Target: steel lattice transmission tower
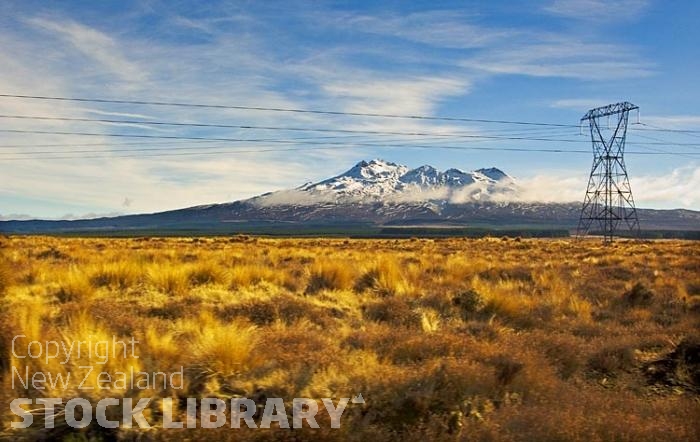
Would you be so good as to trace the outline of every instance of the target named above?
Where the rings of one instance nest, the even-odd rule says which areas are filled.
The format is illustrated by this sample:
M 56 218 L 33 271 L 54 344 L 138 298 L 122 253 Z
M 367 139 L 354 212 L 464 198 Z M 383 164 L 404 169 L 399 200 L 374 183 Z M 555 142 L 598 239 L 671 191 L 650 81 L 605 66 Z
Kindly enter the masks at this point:
M 635 237 L 639 234 L 640 227 L 624 160 L 624 152 L 629 112 L 640 109 L 627 101 L 593 109 L 586 113 L 581 120 L 582 125 L 586 120 L 590 128 L 594 159 L 582 208 L 577 233 L 579 238 L 589 233 L 592 227 L 602 233 L 606 243 L 612 242 L 614 236 L 620 227 L 626 226 Z M 606 121 L 601 127 L 604 117 Z

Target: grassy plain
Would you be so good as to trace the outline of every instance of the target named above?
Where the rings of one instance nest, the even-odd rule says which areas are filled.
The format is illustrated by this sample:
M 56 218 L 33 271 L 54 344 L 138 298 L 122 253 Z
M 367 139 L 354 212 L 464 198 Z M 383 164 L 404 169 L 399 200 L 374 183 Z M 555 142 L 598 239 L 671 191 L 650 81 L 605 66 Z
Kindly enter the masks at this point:
M 700 327 L 700 243 L 679 241 L 621 242 L 606 248 L 597 241 L 531 240 L 507 238 L 372 240 L 314 239 L 274 239 L 239 236 L 228 238 L 136 238 L 132 239 L 25 237 L 0 237 L 0 392 L 4 438 L 46 437 L 70 440 L 252 440 L 585 440 L 589 441 L 700 440 L 700 362 L 696 353 Z M 340 429 L 332 429 L 319 412 L 320 429 L 172 429 L 106 429 L 93 425 L 79 431 L 63 425 L 59 414 L 55 429 L 10 430 L 9 401 L 17 397 L 84 397 L 94 401 L 102 397 L 170 397 L 178 404 L 187 397 L 297 397 L 324 398 L 352 397 L 361 392 L 366 404 L 349 404 Z M 12 338 L 20 334 L 38 342 L 137 338 L 139 359 L 111 358 L 105 370 L 163 372 L 185 367 L 183 389 L 153 387 L 143 390 L 113 385 L 108 391 L 93 375 L 87 382 L 94 390 L 67 388 L 26 389 L 12 382 L 11 366 L 32 373 L 80 373 L 83 359 L 63 363 L 15 357 L 11 351 Z M 161 410 L 149 408 L 145 414 L 156 421 Z M 185 411 L 176 407 L 176 419 Z

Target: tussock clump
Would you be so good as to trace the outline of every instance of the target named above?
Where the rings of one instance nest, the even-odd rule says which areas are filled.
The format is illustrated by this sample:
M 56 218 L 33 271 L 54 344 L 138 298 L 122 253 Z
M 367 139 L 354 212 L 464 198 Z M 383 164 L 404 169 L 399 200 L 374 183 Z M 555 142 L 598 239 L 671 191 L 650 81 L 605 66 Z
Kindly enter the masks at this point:
M 52 247 L 37 253 L 36 258 L 44 260 L 50 259 L 57 260 L 65 260 L 70 259 L 69 255 L 53 247 Z
M 360 276 L 354 286 L 354 291 L 361 293 L 365 291 L 374 289 L 377 287 L 377 283 L 379 276 L 379 272 L 375 269 L 371 269 Z
M 460 292 L 452 298 L 452 302 L 459 310 L 463 319 L 469 319 L 476 313 L 482 310 L 485 305 L 483 297 L 479 293 L 472 289 L 471 289 Z
M 190 278 L 186 268 L 171 266 L 159 266 L 151 268 L 148 272 L 148 277 L 152 286 L 163 293 L 171 295 L 183 295 L 188 291 L 190 283 Z
M 282 275 L 271 268 L 263 265 L 249 264 L 237 264 L 228 272 L 228 276 L 229 285 L 232 290 L 236 290 L 243 287 L 250 287 L 265 281 L 272 283 L 278 283 Z
M 587 367 L 592 371 L 604 375 L 611 376 L 631 370 L 636 365 L 636 360 L 634 350 L 631 346 L 611 346 L 603 349 L 592 355 L 588 360 Z
M 146 309 L 145 313 L 148 317 L 161 318 L 159 319 L 171 320 L 178 319 L 187 316 L 188 310 L 192 307 L 180 302 L 170 302 L 164 305 L 154 306 Z
M 239 304 L 229 305 L 219 310 L 217 314 L 223 321 L 230 321 L 237 317 L 245 317 L 254 324 L 260 326 L 265 326 L 274 323 L 278 318 L 277 310 L 273 302 L 269 300 L 261 301 L 246 302 Z
M 259 362 L 255 352 L 258 340 L 256 327 L 240 322 L 221 323 L 216 318 L 203 313 L 201 316 L 181 325 L 186 332 L 192 363 L 197 366 L 204 367 L 214 372 L 225 374 L 244 372 L 252 368 Z
M 439 332 L 431 334 L 412 334 L 409 336 L 405 336 L 406 330 L 401 330 L 395 335 L 388 335 L 385 342 L 378 341 L 374 343 L 374 348 L 381 347 L 379 348 L 387 347 L 384 351 L 393 362 L 399 364 L 409 364 L 428 361 L 429 360 L 444 360 L 444 358 L 449 358 L 460 357 L 466 354 L 469 354 L 470 348 L 462 339 L 457 339 L 453 336 Z
M 9 263 L 4 259 L 0 258 L 0 296 L 5 294 L 11 283 L 12 274 Z
M 405 277 L 397 260 L 384 257 L 371 268 L 361 275 L 354 284 L 354 290 L 357 292 L 371 291 L 378 295 L 383 296 L 403 295 L 411 291 L 411 286 Z
M 88 276 L 84 272 L 72 266 L 63 276 L 59 284 L 59 287 L 56 293 L 57 299 L 61 302 L 76 302 L 81 303 L 90 300 L 95 295 L 95 289 L 92 285 Z
M 634 277 L 634 273 L 628 268 L 624 266 L 620 265 L 613 265 L 609 266 L 601 265 L 601 270 L 605 275 L 608 278 L 623 281 L 630 281 Z
M 558 338 L 554 339 L 545 347 L 544 352 L 547 358 L 554 367 L 561 378 L 566 380 L 575 375 L 584 365 L 584 361 L 581 352 L 581 345 L 577 340 L 573 339 Z
M 91 284 L 96 287 L 111 287 L 123 290 L 137 284 L 141 276 L 141 272 L 138 263 L 134 261 L 114 261 L 116 262 L 103 263 L 92 270 L 90 277 Z
M 363 306 L 363 317 L 368 320 L 376 322 L 380 322 L 412 328 L 420 328 L 422 324 L 422 319 L 421 314 L 413 309 L 406 301 L 394 298 L 386 298 Z
M 504 294 L 500 296 L 490 296 L 486 301 L 482 311 L 485 316 L 490 317 L 498 318 L 516 326 L 523 328 L 528 328 L 535 324 L 535 319 L 532 314 L 532 300 L 524 295 L 516 294 Z
M 671 387 L 679 387 L 696 393 L 700 393 L 700 337 L 696 336 L 685 338 L 676 346 L 674 350 L 661 358 L 645 365 L 645 374 L 651 384 L 659 384 Z
M 225 284 L 227 281 L 227 274 L 223 267 L 211 262 L 205 262 L 194 265 L 189 272 L 189 282 L 195 286 L 209 284 Z
M 652 304 L 655 297 L 654 292 L 650 289 L 644 284 L 638 281 L 631 289 L 624 293 L 622 298 L 624 303 L 629 306 L 648 306 Z
M 514 280 L 528 282 L 533 281 L 531 269 L 525 266 L 513 266 L 515 267 L 503 268 L 490 268 L 479 273 L 480 278 L 491 281 L 506 280 Z
M 505 355 L 499 355 L 491 361 L 495 370 L 495 375 L 496 385 L 501 388 L 505 388 L 513 382 L 515 378 L 524 368 L 524 364 L 518 361 L 516 361 Z
M 315 294 L 323 290 L 342 290 L 351 288 L 352 284 L 353 276 L 347 263 L 340 262 L 324 263 L 318 263 L 314 264 L 309 273 L 309 280 L 304 294 Z
M 295 295 L 282 295 L 264 300 L 251 300 L 228 305 L 217 309 L 216 314 L 222 321 L 230 321 L 236 318 L 244 318 L 258 326 L 268 326 L 278 321 L 291 325 L 299 321 L 306 319 L 321 325 L 328 325 L 332 318 L 337 315 L 332 310 L 309 304 Z

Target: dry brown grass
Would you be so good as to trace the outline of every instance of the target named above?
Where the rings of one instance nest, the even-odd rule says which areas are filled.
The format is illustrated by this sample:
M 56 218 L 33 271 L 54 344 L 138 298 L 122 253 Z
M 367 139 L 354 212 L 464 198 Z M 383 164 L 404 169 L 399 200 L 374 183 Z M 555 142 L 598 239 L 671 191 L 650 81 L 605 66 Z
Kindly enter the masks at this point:
M 0 393 L 3 403 L 24 395 L 81 396 L 81 391 L 19 391 L 10 387 L 9 367 L 29 367 L 30 372 L 80 370 L 81 359 L 69 366 L 17 359 L 10 355 L 10 340 L 19 333 L 38 341 L 134 337 L 140 342 L 137 360 L 114 360 L 109 370 L 173 371 L 184 367 L 186 391 L 159 387 L 144 391 L 118 390 L 119 396 L 208 397 L 252 396 L 261 393 L 271 397 L 349 397 L 361 392 L 368 403 L 348 409 L 339 430 L 305 428 L 292 434 L 282 430 L 124 430 L 93 437 L 151 440 L 173 439 L 432 440 L 697 440 L 700 409 L 697 364 L 668 359 L 682 342 L 696 342 L 700 323 L 700 245 L 681 241 L 621 242 L 607 249 L 597 243 L 560 240 L 443 239 L 385 240 L 274 239 L 237 236 L 233 238 L 64 239 L 43 237 L 9 237 L 0 242 Z M 84 440 L 88 433 L 74 434 L 64 428 L 48 437 Z M 9 408 L 5 406 L 3 436 L 18 437 L 25 433 L 8 432 Z M 115 394 L 97 390 L 87 396 L 92 399 Z

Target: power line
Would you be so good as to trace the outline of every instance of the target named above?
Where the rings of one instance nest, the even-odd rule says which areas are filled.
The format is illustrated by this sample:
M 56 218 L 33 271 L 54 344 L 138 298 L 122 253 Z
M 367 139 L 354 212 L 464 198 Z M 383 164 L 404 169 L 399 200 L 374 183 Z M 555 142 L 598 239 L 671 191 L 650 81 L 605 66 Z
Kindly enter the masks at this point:
M 171 152 L 174 150 L 190 150 L 196 148 L 190 148 L 170 149 L 166 152 L 134 155 L 130 152 L 139 152 L 162 149 L 138 149 L 120 150 L 114 153 L 127 152 L 127 155 L 85 155 L 56 156 L 48 157 L 42 159 L 70 159 L 101 158 L 118 158 L 164 156 L 189 156 L 208 155 L 275 152 L 306 151 L 337 149 L 339 146 L 331 146 L 324 145 L 313 147 L 267 148 L 243 150 L 244 149 L 208 151 L 203 152 L 199 149 L 193 152 Z M 473 146 L 451 146 L 439 145 L 435 146 L 417 145 L 405 145 L 345 144 L 341 143 L 341 147 L 374 148 L 400 148 L 462 150 L 500 151 L 519 152 L 562 153 L 590 153 L 586 150 L 540 149 L 514 148 L 493 148 Z M 14 157 L 6 158 L 0 157 L 0 161 L 13 161 L 33 159 L 38 159 L 34 157 Z M 224 149 L 224 147 L 218 146 L 209 146 L 209 148 L 216 149 Z M 104 151 L 98 152 L 90 151 L 90 153 L 103 153 L 109 151 Z
M 122 155 L 88 155 L 55 156 L 40 159 L 54 160 L 57 159 L 86 159 L 150 157 L 189 156 L 209 155 L 257 153 L 324 150 L 337 149 L 337 147 L 325 146 L 317 147 L 302 147 L 258 149 L 243 150 L 239 149 L 235 150 L 231 150 L 184 152 L 170 152 L 143 154 L 136 155 L 132 154 Z M 349 145 L 345 147 L 403 148 L 414 149 L 431 149 L 464 150 L 497 151 L 518 152 L 530 153 L 534 152 L 541 153 L 562 153 L 587 154 L 591 152 L 585 150 L 541 149 L 513 148 L 493 148 L 473 146 L 442 146 L 406 145 L 385 145 L 377 146 L 373 145 L 369 146 L 361 145 Z M 37 159 L 30 157 L 12 157 L 10 158 L 0 158 L 0 161 L 18 161 L 22 160 Z M 669 153 L 663 152 L 627 152 L 631 154 L 648 155 L 664 155 Z
M 319 114 L 345 116 L 359 116 L 389 118 L 441 121 L 486 123 L 568 128 L 580 128 L 580 125 L 570 124 L 546 123 L 526 121 L 457 117 L 444 117 L 420 115 L 408 115 L 352 112 L 290 108 L 212 104 L 157 101 L 133 100 L 123 100 L 94 98 L 43 96 L 12 94 L 0 94 L 0 98 L 10 98 L 57 101 L 83 102 L 109 104 L 124 104 L 181 107 L 262 111 Z M 660 127 L 644 123 L 632 123 L 645 128 L 633 128 L 637 130 L 643 130 L 667 132 L 673 133 L 700 134 L 700 130 L 688 129 L 673 129 Z
M 221 137 L 202 137 L 196 136 L 162 135 L 130 134 L 83 132 L 59 131 L 26 130 L 14 129 L 0 129 L 0 132 L 9 133 L 14 133 L 56 135 L 90 136 L 99 137 L 131 138 L 154 139 L 189 140 L 227 141 L 232 142 L 258 142 L 266 140 L 264 139 L 252 139 Z M 513 136 L 477 135 L 463 135 L 462 138 L 481 140 L 533 141 L 567 143 L 588 143 L 588 141 L 579 139 L 561 139 L 537 137 Z M 638 142 L 634 144 L 641 145 L 686 146 L 700 146 L 698 143 L 679 143 L 657 142 Z M 270 142 L 289 142 L 285 140 L 270 140 Z
M 110 143 L 60 143 L 38 144 L 16 144 L 0 145 L 0 149 L 36 148 L 57 147 L 113 147 L 124 146 L 161 145 L 169 146 L 173 143 L 181 144 L 218 143 L 231 142 L 227 140 L 212 140 L 206 139 L 198 140 L 178 139 L 166 141 L 162 141 L 146 139 L 136 142 Z M 340 136 L 285 137 L 284 140 L 296 140 L 300 141 L 309 140 L 332 139 L 355 139 L 361 137 L 360 135 L 338 135 Z M 274 141 L 280 138 L 266 138 L 259 141 Z M 35 153 L 33 152 L 8 152 L 11 153 Z M 62 150 L 58 152 L 66 152 Z
M 201 108 L 246 110 L 314 114 L 345 116 L 353 116 L 405 119 L 440 121 L 465 122 L 520 125 L 535 126 L 579 128 L 579 126 L 570 124 L 540 123 L 535 122 L 455 117 L 442 117 L 419 115 L 408 115 L 373 113 L 350 112 L 323 110 L 314 110 L 291 108 L 208 104 L 175 102 L 107 99 L 97 98 L 65 97 L 10 94 L 0 94 L 1 98 L 11 98 L 41 100 L 114 104 L 121 104 L 178 107 Z
M 156 135 L 120 134 L 104 134 L 104 136 L 111 137 L 161 138 L 170 139 L 202 140 L 255 143 L 292 144 L 299 144 L 298 140 L 254 138 L 247 139 L 241 138 L 217 138 Z M 334 146 L 334 148 L 346 146 L 382 148 L 389 147 L 441 148 L 446 149 L 457 149 L 468 148 L 464 146 L 428 145 L 408 144 L 399 144 L 391 145 L 375 143 L 359 142 L 348 142 L 320 141 L 308 140 L 303 143 L 307 145 L 324 146 Z M 103 136 L 103 134 L 76 132 L 30 131 L 4 129 L 0 129 L 0 132 L 23 133 L 29 133 L 94 136 Z M 496 150 L 562 153 L 569 152 L 575 152 L 570 150 L 556 149 L 503 148 L 479 148 L 478 150 Z M 67 151 L 28 152 L 24 154 L 54 154 L 77 153 L 94 153 L 94 150 L 79 151 Z M 146 152 L 156 150 L 162 151 L 165 149 L 149 148 L 140 148 L 136 149 L 119 149 L 111 153 L 128 151 L 133 152 Z M 167 150 L 194 149 L 189 147 L 180 148 L 178 147 L 171 147 Z M 304 150 L 304 146 L 297 149 Z M 163 152 L 164 156 L 168 152 Z
M 52 121 L 89 122 L 115 124 L 168 126 L 181 127 L 218 128 L 252 130 L 264 130 L 329 133 L 342 133 L 372 135 L 426 136 L 445 137 L 452 137 L 456 138 L 465 137 L 474 137 L 475 134 L 429 132 L 408 132 L 392 131 L 345 129 L 313 128 L 297 127 L 266 126 L 200 123 L 128 120 L 82 118 L 66 117 L 35 116 L 19 115 L 0 115 L 0 118 L 9 119 Z
M 235 147 L 215 146 L 183 147 L 175 147 L 167 149 L 151 148 L 124 149 L 95 151 L 79 151 L 45 152 L 52 155 L 60 155 L 41 158 L 50 160 L 57 159 L 124 158 L 134 157 L 173 156 L 187 156 L 253 153 L 326 150 L 341 147 L 370 148 L 399 148 L 465 150 L 518 152 L 535 153 L 563 153 L 588 154 L 588 150 L 513 148 L 497 147 L 461 146 L 433 145 L 399 144 L 389 145 L 385 144 L 353 143 L 311 143 L 318 145 L 314 147 L 302 146 L 283 148 L 240 149 L 230 150 Z M 35 156 L 13 157 L 8 158 L 0 156 L 0 160 L 13 161 L 35 159 L 37 154 L 43 154 L 44 152 L 30 152 Z M 660 155 L 677 154 L 670 152 L 632 151 L 627 153 L 643 155 Z M 125 155 L 104 155 L 108 153 L 125 153 Z M 77 153 L 86 153 L 94 155 L 74 155 Z M 281 143 L 288 142 L 285 140 L 274 140 Z M 134 154 L 134 152 L 148 152 L 145 154 Z M 289 143 L 298 144 L 294 140 Z M 249 142 L 258 142 L 253 139 Z M 72 155 L 64 155 L 68 153 Z
M 245 141 L 252 141 L 247 139 L 220 137 L 209 137 L 166 135 L 126 134 L 105 133 L 85 132 L 57 131 L 28 130 L 14 129 L 0 129 L 0 132 L 11 133 L 16 133 L 54 135 L 67 135 L 84 136 L 107 137 L 141 138 L 150 139 L 163 139 L 186 140 L 232 141 L 236 142 Z M 500 136 L 478 135 L 463 135 L 459 137 L 474 139 L 516 140 L 534 141 L 580 143 L 587 143 L 587 141 L 581 140 L 541 138 L 542 137 Z M 432 136 L 435 134 L 426 134 Z
M 664 132 L 686 134 L 700 134 L 700 130 L 686 129 L 675 129 L 665 128 L 645 123 L 636 123 L 639 125 L 644 126 L 644 128 L 635 128 L 635 130 L 650 131 Z
M 663 140 L 659 140 L 661 139 L 655 137 L 651 137 L 639 134 L 636 134 L 636 136 L 647 139 L 655 141 L 659 141 L 663 142 Z M 662 152 L 669 153 L 671 152 L 665 149 L 654 148 L 645 146 L 640 146 L 643 148 L 654 150 L 658 152 Z M 694 159 L 692 155 L 695 153 L 675 153 L 678 155 L 683 156 Z M 698 149 L 698 147 L 697 147 L 693 147 L 691 148 Z
M 4 155 L 41 155 L 87 153 L 108 153 L 131 152 L 142 152 L 157 151 L 166 152 L 176 150 L 190 150 L 194 149 L 201 150 L 226 148 L 228 146 L 214 145 L 208 145 L 186 146 L 179 145 L 174 147 L 160 148 L 144 147 L 129 149 L 77 150 L 25 151 L 27 152 L 0 152 L 0 158 Z M 359 141 L 355 142 L 351 140 L 347 142 L 305 142 L 305 144 L 320 145 L 334 145 L 333 149 L 339 146 L 358 146 L 362 147 L 385 146 L 385 145 L 363 141 Z M 297 139 L 242 139 L 234 142 L 265 143 L 300 144 Z M 121 144 L 94 144 L 90 146 L 96 146 L 109 147 L 127 145 L 139 145 L 131 143 L 125 143 Z M 382 140 L 381 142 L 386 143 L 388 142 L 399 143 L 405 140 Z M 443 141 L 438 139 L 425 139 L 421 141 Z M 486 141 L 493 141 L 491 140 L 476 140 L 473 142 Z M 416 146 L 428 148 L 434 146 L 424 146 L 418 145 Z M 203 141 L 191 141 L 194 142 L 205 142 Z M 389 147 L 394 147 L 390 144 Z

